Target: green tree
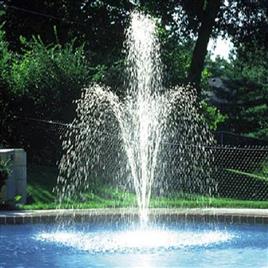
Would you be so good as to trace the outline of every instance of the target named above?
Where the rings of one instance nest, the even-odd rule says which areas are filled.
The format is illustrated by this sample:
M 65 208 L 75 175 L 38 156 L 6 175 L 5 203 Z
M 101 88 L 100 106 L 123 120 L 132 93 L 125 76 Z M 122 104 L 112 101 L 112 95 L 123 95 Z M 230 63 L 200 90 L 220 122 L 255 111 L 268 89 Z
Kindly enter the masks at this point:
M 85 47 L 88 52 L 87 55 L 94 64 L 106 65 L 108 69 L 112 66 L 112 62 L 119 62 L 123 57 L 121 53 L 124 37 L 124 31 L 128 23 L 129 13 L 133 8 L 139 8 L 153 14 L 161 19 L 162 28 L 168 29 L 169 33 L 175 45 L 179 45 L 181 40 L 191 38 L 194 42 L 190 62 L 187 66 L 186 80 L 195 84 L 200 91 L 200 83 L 206 55 L 208 42 L 211 37 L 224 36 L 229 35 L 235 44 L 247 43 L 254 39 L 260 43 L 267 43 L 268 14 L 267 7 L 267 1 L 263 0 L 258 1 L 246 0 L 225 1 L 221 0 L 169 0 L 165 1 L 155 0 L 139 0 L 139 7 L 134 6 L 131 1 L 123 0 L 115 1 L 105 0 L 101 1 L 97 0 L 88 1 L 84 0 L 70 1 L 64 0 L 52 1 L 24 0 L 3 0 L 6 7 L 6 26 L 9 41 L 18 44 L 18 37 L 22 35 L 30 38 L 31 34 L 40 35 L 46 44 L 54 40 L 53 31 L 53 26 L 56 25 L 59 32 L 59 37 L 61 44 L 75 37 L 82 43 L 86 42 Z
M 211 64 L 207 68 L 210 70 L 211 76 L 220 77 L 222 78 L 223 83 L 214 88 L 214 95 L 218 101 L 217 105 L 221 112 L 228 115 L 228 118 L 225 123 L 226 127 L 230 130 L 239 133 L 255 138 L 268 139 L 268 63 L 268 54 L 266 49 L 262 48 L 260 49 L 256 43 L 255 49 L 248 50 L 246 46 L 242 46 L 237 50 L 236 57 L 233 58 L 230 63 L 220 60 Z

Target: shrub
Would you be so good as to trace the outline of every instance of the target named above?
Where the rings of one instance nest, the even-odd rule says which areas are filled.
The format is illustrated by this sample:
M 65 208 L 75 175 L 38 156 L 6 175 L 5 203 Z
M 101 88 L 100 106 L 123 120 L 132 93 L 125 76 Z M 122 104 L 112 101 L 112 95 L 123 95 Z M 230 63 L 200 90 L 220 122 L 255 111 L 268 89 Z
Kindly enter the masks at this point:
M 219 109 L 218 109 L 214 106 L 210 105 L 206 102 L 205 101 L 201 101 L 201 109 L 205 119 L 208 125 L 210 130 L 217 130 L 218 126 L 223 123 L 227 118 L 228 117 L 220 113 Z
M 72 107 L 72 101 L 80 96 L 80 91 L 89 81 L 89 67 L 84 55 L 83 47 L 75 48 L 75 42 L 73 41 L 63 46 L 58 44 L 46 46 L 40 38 L 34 38 L 29 42 L 22 38 L 20 39 L 24 46 L 23 55 L 17 55 L 12 64 L 9 76 L 9 87 L 12 93 L 16 98 L 19 103 L 15 106 L 20 106 L 22 112 L 26 115 L 30 113 L 32 117 L 33 110 L 36 117 L 63 120 L 67 120 L 73 117 L 74 107 Z

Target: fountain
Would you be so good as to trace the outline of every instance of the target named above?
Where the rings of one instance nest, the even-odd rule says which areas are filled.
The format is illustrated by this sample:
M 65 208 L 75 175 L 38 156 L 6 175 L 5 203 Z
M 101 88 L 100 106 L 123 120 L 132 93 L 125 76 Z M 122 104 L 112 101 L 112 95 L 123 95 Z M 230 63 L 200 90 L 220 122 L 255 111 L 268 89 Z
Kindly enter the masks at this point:
M 82 97 L 77 102 L 77 116 L 71 125 L 64 138 L 63 147 L 65 152 L 60 163 L 60 175 L 58 179 L 60 201 L 74 200 L 77 196 L 81 197 L 81 192 L 88 190 L 94 171 L 97 178 L 105 169 L 110 171 L 109 163 L 116 165 L 118 170 L 113 176 L 117 178 L 118 184 L 129 185 L 135 190 L 141 223 L 147 223 L 148 217 L 148 211 L 152 189 L 158 189 L 158 192 L 162 192 L 175 184 L 173 180 L 177 180 L 177 184 L 188 185 L 189 191 L 198 189 L 199 194 L 212 189 L 212 184 L 209 175 L 209 169 L 210 151 L 205 148 L 213 142 L 212 137 L 199 113 L 194 90 L 190 87 L 177 87 L 173 89 L 165 89 L 162 84 L 162 65 L 160 57 L 160 46 L 157 36 L 156 21 L 149 16 L 135 11 L 131 15 L 131 22 L 126 34 L 126 93 L 121 99 L 107 87 L 95 84 L 84 90 Z M 175 145 L 175 149 L 170 147 Z
M 167 212 L 158 210 L 160 218 L 151 221 L 152 214 L 149 209 L 151 194 L 159 195 L 174 191 L 184 191 L 188 194 L 196 193 L 209 194 L 216 189 L 210 175 L 212 155 L 208 147 L 214 141 L 199 113 L 194 92 L 190 87 L 178 87 L 168 90 L 163 87 L 160 54 L 160 46 L 157 38 L 155 21 L 149 16 L 135 12 L 131 16 L 131 23 L 126 35 L 126 58 L 127 82 L 125 97 L 119 97 L 105 86 L 94 84 L 84 90 L 81 99 L 77 101 L 77 115 L 63 138 L 64 153 L 59 166 L 60 170 L 57 191 L 60 202 L 68 203 L 76 209 L 75 202 L 82 202 L 87 196 L 90 189 L 95 184 L 106 182 L 108 178 L 119 187 L 136 193 L 139 218 L 137 223 L 108 210 L 64 210 L 68 223 L 64 224 L 53 223 L 18 226 L 0 226 L 0 236 L 3 242 L 0 246 L 0 266 L 7 267 L 92 267 L 260 267 L 267 267 L 267 226 L 260 224 L 250 225 L 255 216 L 246 219 L 247 225 L 239 224 L 233 221 L 241 220 L 242 215 L 239 211 L 233 216 L 224 217 L 224 223 L 210 221 L 212 213 L 193 221 L 180 216 L 179 211 Z M 71 221 L 69 215 L 76 212 L 76 221 Z M 45 221 L 55 212 L 45 212 Z M 39 219 L 38 212 L 36 217 L 29 216 L 35 220 Z M 228 218 L 233 224 L 227 224 Z M 263 219 L 257 216 L 258 222 Z

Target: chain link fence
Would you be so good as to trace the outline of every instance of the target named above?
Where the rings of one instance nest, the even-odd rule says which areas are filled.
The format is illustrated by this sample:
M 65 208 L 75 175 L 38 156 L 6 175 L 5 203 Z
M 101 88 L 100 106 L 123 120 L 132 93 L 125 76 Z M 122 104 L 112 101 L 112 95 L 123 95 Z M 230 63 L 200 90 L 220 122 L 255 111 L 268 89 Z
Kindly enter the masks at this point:
M 212 156 L 210 165 L 211 166 L 209 183 L 213 183 L 215 190 L 212 194 L 217 197 L 229 198 L 247 200 L 257 200 L 259 201 L 268 200 L 268 146 L 256 145 L 243 146 L 243 145 L 236 146 L 232 145 L 217 145 L 206 148 Z M 25 148 L 28 155 L 28 170 L 29 182 L 34 184 L 36 178 L 43 183 L 56 184 L 58 174 L 58 170 L 57 166 L 62 154 L 61 143 L 61 137 L 65 132 L 68 125 L 61 123 L 30 118 L 14 118 L 10 125 L 16 136 L 16 140 L 12 142 L 17 146 Z M 191 188 L 191 176 L 188 176 L 187 183 L 182 183 L 179 178 L 180 174 L 174 174 L 171 180 L 170 185 L 177 191 L 182 190 L 186 192 L 198 194 L 198 187 L 193 191 L 188 191 L 186 187 Z M 112 176 L 121 165 L 115 161 L 111 161 L 107 164 L 105 172 L 102 176 Z M 108 154 L 112 150 L 116 150 L 116 146 L 112 143 L 104 148 L 104 154 Z M 177 144 L 165 144 L 165 150 L 178 150 Z M 205 184 L 207 178 L 203 178 Z M 205 194 L 201 190 L 199 194 Z M 110 135 L 106 133 L 102 135 Z
M 219 146 L 213 148 L 214 162 L 215 170 L 213 176 L 217 184 L 217 190 L 218 196 L 222 197 L 239 199 L 254 200 L 268 200 L 268 147 L 260 146 Z

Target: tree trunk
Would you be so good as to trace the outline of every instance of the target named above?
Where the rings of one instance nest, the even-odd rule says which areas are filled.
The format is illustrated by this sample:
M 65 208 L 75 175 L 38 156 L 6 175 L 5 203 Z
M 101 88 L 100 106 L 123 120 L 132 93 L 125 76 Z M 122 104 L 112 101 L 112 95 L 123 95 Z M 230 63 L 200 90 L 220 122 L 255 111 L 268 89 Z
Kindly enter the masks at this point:
M 194 49 L 191 62 L 190 68 L 188 73 L 187 82 L 193 85 L 197 90 L 200 94 L 200 88 L 201 74 L 204 67 L 204 63 L 207 52 L 207 48 L 208 44 L 212 31 L 213 27 L 215 24 L 215 20 L 221 4 L 221 0 L 206 0 L 203 14 L 200 27 L 198 31 L 198 37 Z

